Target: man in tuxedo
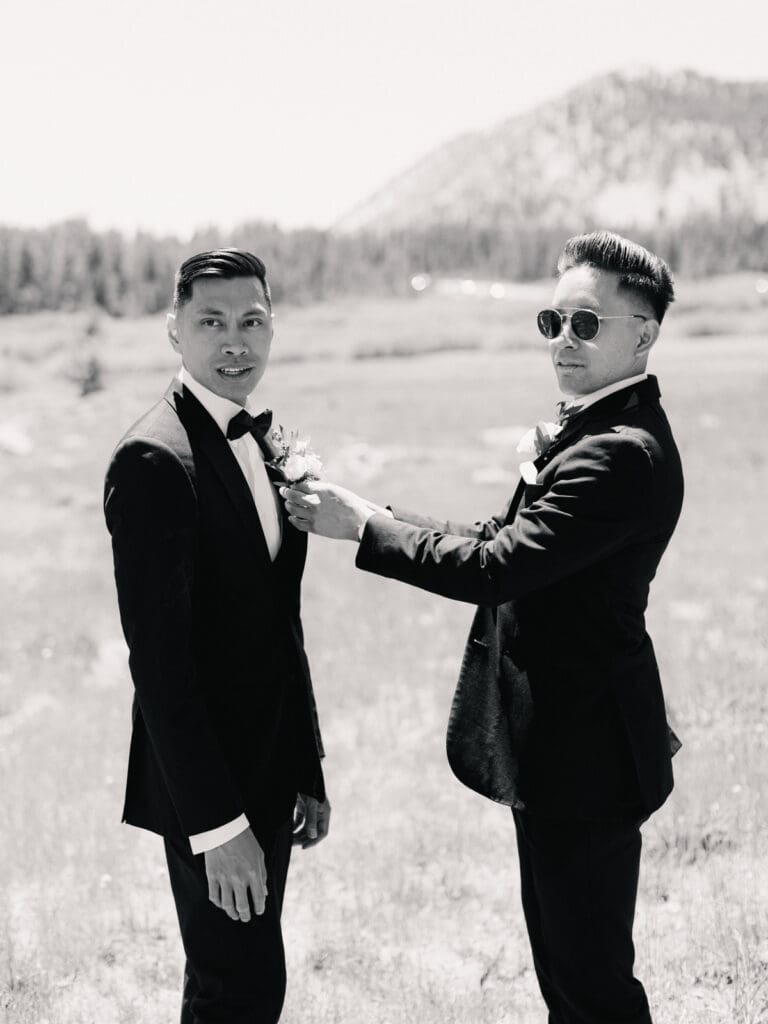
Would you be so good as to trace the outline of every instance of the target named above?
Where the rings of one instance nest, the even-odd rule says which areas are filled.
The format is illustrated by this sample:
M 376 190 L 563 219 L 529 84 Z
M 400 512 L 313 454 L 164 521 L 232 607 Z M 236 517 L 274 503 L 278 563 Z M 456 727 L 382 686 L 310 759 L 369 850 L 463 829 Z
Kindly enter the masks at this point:
M 564 399 L 559 424 L 540 424 L 533 436 L 533 451 L 513 497 L 499 515 L 471 525 L 440 521 L 394 508 L 385 509 L 325 482 L 282 489 L 292 521 L 298 528 L 358 542 L 357 566 L 452 599 L 477 604 L 448 728 L 448 756 L 456 776 L 478 792 L 512 807 L 517 833 L 523 908 L 537 974 L 551 1024 L 649 1024 L 651 1017 L 642 984 L 633 977 L 634 949 L 632 935 L 641 845 L 640 824 L 665 801 L 672 788 L 671 756 L 680 744 L 668 728 L 655 655 L 644 622 L 649 586 L 679 517 L 684 489 L 680 460 L 659 396 L 658 380 L 646 372 L 646 362 L 674 290 L 666 263 L 638 245 L 606 231 L 569 239 L 561 255 L 552 307 L 537 316 Z
M 112 456 L 105 484 L 105 516 L 112 539 L 118 600 L 135 690 L 124 821 L 162 835 L 186 958 L 181 1024 L 272 1024 L 279 1019 L 286 988 L 280 914 L 292 842 L 311 847 L 327 833 L 330 813 L 321 770 L 322 749 L 300 619 L 300 587 L 308 538 L 290 525 L 269 478 L 262 451 L 272 414 L 252 416 L 251 397 L 266 368 L 273 334 L 270 293 L 263 261 L 248 252 L 222 248 L 186 259 L 176 275 L 173 313 L 168 316 L 168 335 L 183 364 L 163 398 L 126 433 Z

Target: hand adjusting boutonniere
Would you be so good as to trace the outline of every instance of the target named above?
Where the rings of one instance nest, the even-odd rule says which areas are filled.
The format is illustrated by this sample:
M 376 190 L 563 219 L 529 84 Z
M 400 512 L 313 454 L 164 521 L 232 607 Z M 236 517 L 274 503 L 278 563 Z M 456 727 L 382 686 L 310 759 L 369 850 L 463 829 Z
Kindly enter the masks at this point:
M 297 431 L 287 431 L 280 425 L 268 431 L 262 442 L 262 448 L 266 456 L 271 456 L 265 462 L 268 474 L 273 482 L 283 484 L 292 484 L 307 480 L 319 479 L 322 475 L 323 467 L 322 461 L 310 446 L 308 438 L 300 438 Z
M 532 455 L 533 459 L 520 464 L 520 472 L 526 484 L 536 484 L 538 473 L 534 461 L 546 452 L 563 430 L 563 426 L 552 422 L 540 421 L 534 427 L 523 435 L 518 444 L 516 449 L 518 453 Z

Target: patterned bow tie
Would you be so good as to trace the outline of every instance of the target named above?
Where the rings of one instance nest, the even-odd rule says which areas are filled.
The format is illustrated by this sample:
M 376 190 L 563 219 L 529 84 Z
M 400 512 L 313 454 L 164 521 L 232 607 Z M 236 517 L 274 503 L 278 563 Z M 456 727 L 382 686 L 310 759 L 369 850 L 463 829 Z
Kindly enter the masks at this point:
M 568 405 L 567 400 L 563 400 L 557 403 L 558 419 L 558 424 L 564 427 L 567 423 L 581 412 L 583 407 L 580 405 Z
M 229 441 L 237 440 L 249 432 L 263 449 L 265 440 L 272 423 L 272 410 L 266 409 L 254 418 L 244 408 L 230 420 L 227 429 L 226 436 Z

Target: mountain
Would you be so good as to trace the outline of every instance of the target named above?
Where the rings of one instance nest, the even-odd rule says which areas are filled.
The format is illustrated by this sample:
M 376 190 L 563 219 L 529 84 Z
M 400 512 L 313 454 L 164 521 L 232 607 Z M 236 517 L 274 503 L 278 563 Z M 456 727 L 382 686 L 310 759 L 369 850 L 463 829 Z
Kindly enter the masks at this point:
M 612 228 L 670 226 L 701 215 L 739 217 L 759 223 L 768 222 L 768 82 L 726 82 L 685 70 L 667 75 L 652 71 L 640 73 L 616 72 L 590 80 L 561 97 L 484 131 L 462 135 L 440 146 L 353 209 L 334 227 L 343 234 L 365 228 L 382 233 L 398 229 L 423 229 L 439 224 L 471 224 L 476 228 L 502 228 L 534 223 L 543 227 L 577 223 Z

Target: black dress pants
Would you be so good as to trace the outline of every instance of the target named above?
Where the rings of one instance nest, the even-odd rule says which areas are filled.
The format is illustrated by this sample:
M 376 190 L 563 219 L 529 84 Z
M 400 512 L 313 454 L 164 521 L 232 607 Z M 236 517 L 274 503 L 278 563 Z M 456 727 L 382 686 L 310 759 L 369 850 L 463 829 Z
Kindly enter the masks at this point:
M 517 834 L 523 908 L 540 989 L 549 1010 L 549 1024 L 652 1024 L 648 1004 L 642 984 L 633 976 L 634 952 L 632 937 L 641 847 L 640 820 L 625 822 L 562 820 L 547 819 L 524 812 L 513 811 Z
M 186 956 L 181 1024 L 276 1024 L 282 1010 L 286 984 L 285 961 L 280 921 L 283 897 L 291 851 L 292 825 L 290 821 L 275 831 L 257 836 L 265 854 L 268 893 L 264 913 L 246 923 L 232 920 L 209 900 L 204 855 L 193 855 L 187 840 L 165 839 L 166 858 Z

